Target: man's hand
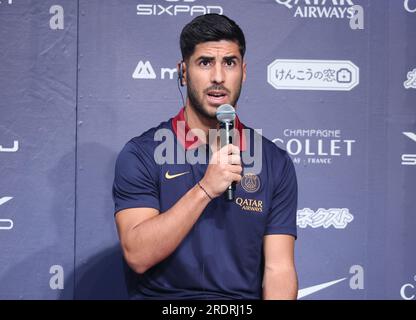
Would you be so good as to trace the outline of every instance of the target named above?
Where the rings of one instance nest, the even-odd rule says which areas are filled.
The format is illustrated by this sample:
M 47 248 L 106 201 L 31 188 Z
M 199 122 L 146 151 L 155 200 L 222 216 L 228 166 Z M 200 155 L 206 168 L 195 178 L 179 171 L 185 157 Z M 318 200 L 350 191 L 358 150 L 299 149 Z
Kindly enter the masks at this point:
M 211 158 L 206 172 L 201 182 L 201 183 L 208 193 L 214 198 L 220 196 L 234 181 L 237 183 L 241 181 L 241 176 L 242 168 L 241 163 L 240 150 L 236 145 L 229 144 L 216 151 L 214 151 Z

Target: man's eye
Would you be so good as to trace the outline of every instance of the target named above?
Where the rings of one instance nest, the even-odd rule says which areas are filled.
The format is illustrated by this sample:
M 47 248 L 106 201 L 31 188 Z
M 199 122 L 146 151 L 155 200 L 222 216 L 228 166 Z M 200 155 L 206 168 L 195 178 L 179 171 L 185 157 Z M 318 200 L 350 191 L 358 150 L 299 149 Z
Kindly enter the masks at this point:
M 205 66 L 209 66 L 210 62 L 209 60 L 202 60 L 200 63 L 200 65 Z
M 228 60 L 225 62 L 226 66 L 234 66 L 236 64 L 234 60 Z

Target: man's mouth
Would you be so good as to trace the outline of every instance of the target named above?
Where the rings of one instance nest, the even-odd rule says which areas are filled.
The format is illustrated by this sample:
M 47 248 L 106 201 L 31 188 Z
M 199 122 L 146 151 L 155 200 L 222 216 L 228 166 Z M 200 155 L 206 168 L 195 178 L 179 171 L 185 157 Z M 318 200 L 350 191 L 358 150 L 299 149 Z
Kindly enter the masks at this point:
M 227 93 L 223 91 L 210 91 L 206 94 L 208 94 L 208 96 L 216 98 L 220 98 L 223 97 L 227 95 Z
M 207 92 L 208 100 L 211 102 L 216 104 L 221 103 L 225 103 L 227 99 L 228 95 L 226 91 L 220 90 L 211 90 Z

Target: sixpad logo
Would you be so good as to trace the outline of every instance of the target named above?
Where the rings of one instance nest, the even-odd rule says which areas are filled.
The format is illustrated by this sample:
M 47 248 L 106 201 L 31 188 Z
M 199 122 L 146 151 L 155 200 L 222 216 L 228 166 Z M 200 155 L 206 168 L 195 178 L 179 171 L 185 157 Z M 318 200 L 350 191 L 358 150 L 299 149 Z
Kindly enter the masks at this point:
M 324 129 L 284 129 L 281 137 L 273 139 L 273 142 L 288 152 L 292 157 L 294 164 L 313 165 L 331 165 L 335 159 L 352 157 L 353 151 L 353 147 L 356 142 L 354 139 L 345 139 L 339 129 L 334 130 Z
M 416 154 L 402 154 L 401 159 L 402 160 L 401 164 L 403 165 L 416 166 Z M 403 134 L 411 140 L 416 143 L 416 133 L 412 132 L 403 132 Z M 416 147 L 416 144 L 413 145 Z
M 137 65 L 132 75 L 133 80 L 134 79 L 141 80 L 154 80 L 160 77 L 160 79 L 169 79 L 171 80 L 175 78 L 175 74 L 177 74 L 177 69 L 175 68 L 166 68 L 162 67 L 158 73 L 155 72 L 155 70 L 152 65 L 149 61 L 144 61 L 140 60 Z
M 137 15 L 142 16 L 171 16 L 188 15 L 192 16 L 197 15 L 201 15 L 209 13 L 214 13 L 223 14 L 223 7 L 216 5 L 209 5 L 205 6 L 196 4 L 197 0 L 165 0 L 165 4 L 138 4 L 136 8 L 137 10 Z

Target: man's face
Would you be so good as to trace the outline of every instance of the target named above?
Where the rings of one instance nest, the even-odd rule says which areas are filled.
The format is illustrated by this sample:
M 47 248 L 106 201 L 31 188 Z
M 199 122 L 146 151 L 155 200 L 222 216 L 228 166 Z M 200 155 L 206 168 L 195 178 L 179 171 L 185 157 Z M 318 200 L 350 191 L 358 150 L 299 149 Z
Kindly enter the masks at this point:
M 242 82 L 246 79 L 246 64 L 244 63 L 240 53 L 238 44 L 232 41 L 222 40 L 202 43 L 197 45 L 193 54 L 187 62 L 185 80 L 187 85 L 188 103 L 202 116 L 211 119 L 216 119 L 216 109 L 223 104 L 230 104 L 235 107 L 241 91 Z

